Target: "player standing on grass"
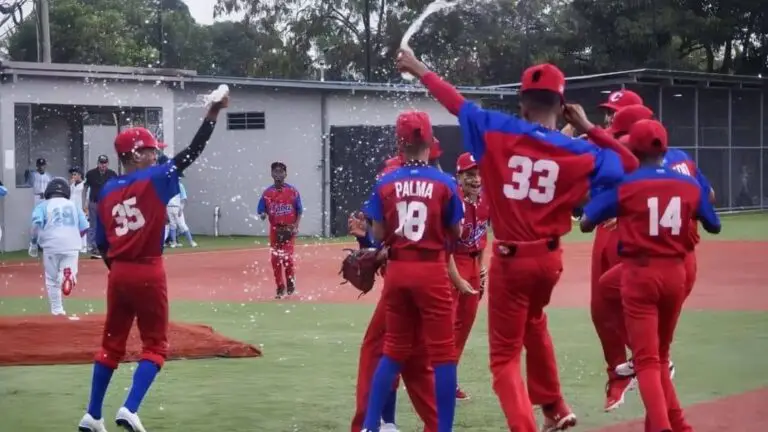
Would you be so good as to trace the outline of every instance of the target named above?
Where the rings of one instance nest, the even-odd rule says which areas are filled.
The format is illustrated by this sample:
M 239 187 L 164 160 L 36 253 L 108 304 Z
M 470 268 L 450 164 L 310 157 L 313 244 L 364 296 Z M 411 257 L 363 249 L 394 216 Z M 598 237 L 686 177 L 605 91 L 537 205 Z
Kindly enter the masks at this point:
M 465 147 L 478 161 L 485 194 L 489 201 L 495 236 L 488 286 L 490 360 L 494 388 L 511 430 L 529 432 L 537 431 L 531 404 L 542 405 L 545 418 L 544 431 L 564 430 L 576 424 L 576 417 L 562 398 L 555 355 L 544 311 L 562 271 L 562 254 L 559 238 L 571 231 L 571 211 L 586 200 L 588 191 L 612 184 L 621 178 L 623 171 L 617 153 L 600 149 L 584 141 L 568 137 L 554 130 L 563 106 L 565 77 L 554 65 L 544 64 L 527 68 L 522 77 L 520 109 L 524 120 L 515 116 L 482 109 L 462 97 L 455 88 L 430 71 L 407 50 L 400 50 L 397 68 L 419 78 L 438 101 L 459 119 Z M 521 357 L 523 344 L 526 348 L 528 393 L 521 377 Z M 619 143 L 611 140 L 611 147 L 622 147 Z
M 456 368 L 453 332 L 452 295 L 447 275 L 445 245 L 459 237 L 463 212 L 454 181 L 448 176 L 427 164 L 433 136 L 424 112 L 408 118 L 410 134 L 403 148 L 406 161 L 403 167 L 383 177 L 377 183 L 366 210 L 373 221 L 374 237 L 389 247 L 388 262 L 381 299 L 386 305 L 386 331 L 383 355 L 374 374 L 363 429 L 369 431 L 379 430 L 382 411 L 396 378 L 405 362 L 413 353 L 413 342 L 423 335 L 434 370 L 438 421 L 437 432 L 447 432 L 452 430 L 455 408 Z
M 489 206 L 481 191 L 481 180 L 477 164 L 470 153 L 463 153 L 458 158 L 456 171 L 465 214 L 462 224 L 462 236 L 455 244 L 449 259 L 449 276 L 454 286 L 455 337 L 457 353 L 457 364 L 460 360 L 476 317 L 487 273 L 485 266 L 485 254 L 490 214 Z M 457 385 L 456 396 L 457 400 L 466 400 L 470 397 Z
M 351 426 L 351 432 L 360 432 L 367 409 L 371 382 L 376 366 L 383 354 L 384 340 L 386 329 L 386 303 L 380 298 L 374 311 L 361 344 L 356 391 L 356 409 Z M 424 423 L 426 432 L 437 432 L 437 415 L 435 400 L 434 378 L 423 337 L 414 342 L 413 353 L 403 365 L 401 375 L 415 410 Z M 433 136 L 431 122 L 427 113 L 415 111 L 408 111 L 400 114 L 396 120 L 395 133 L 398 150 L 398 155 L 385 161 L 383 169 L 376 176 L 377 181 L 387 174 L 391 173 L 402 167 L 405 157 L 402 153 L 403 148 L 417 138 L 414 134 L 415 129 L 428 131 Z M 373 238 L 370 221 L 363 212 L 349 216 L 349 232 L 356 237 L 361 248 L 381 248 L 381 243 Z M 396 419 L 396 405 L 399 382 L 396 382 L 383 408 L 380 432 L 397 432 Z M 443 153 L 437 140 L 433 139 L 429 154 L 429 165 L 439 170 L 438 158 Z
M 705 189 L 692 177 L 662 166 L 667 147 L 667 132 L 659 122 L 651 120 L 641 120 L 632 127 L 629 138 L 629 146 L 641 161 L 641 168 L 626 177 L 616 188 L 610 189 L 593 198 L 584 209 L 581 230 L 590 233 L 596 225 L 610 218 L 617 217 L 622 267 L 621 296 L 629 342 L 634 355 L 634 365 L 642 398 L 646 409 L 646 431 L 654 432 L 693 431 L 685 420 L 668 370 L 670 348 L 681 310 L 688 293 L 685 257 L 696 247 L 690 235 L 690 225 L 699 219 L 707 231 L 716 234 L 721 230 L 720 222 L 709 200 L 710 189 Z
M 166 278 L 162 257 L 164 228 L 167 202 L 179 192 L 179 174 L 191 165 L 202 153 L 214 129 L 219 112 L 228 105 L 228 96 L 210 107 L 202 124 L 189 146 L 180 152 L 165 164 L 157 165 L 158 151 L 165 147 L 146 129 L 138 127 L 125 129 L 115 138 L 115 149 L 126 173 L 108 181 L 101 192 L 96 217 L 96 243 L 109 270 L 107 293 L 107 310 L 100 353 L 95 356 L 90 401 L 87 411 L 79 423 L 79 432 L 105 432 L 102 410 L 104 398 L 114 371 L 125 356 L 127 339 L 135 318 L 142 342 L 142 352 L 127 399 L 116 415 L 117 425 L 131 432 L 146 432 L 137 413 L 143 399 L 166 360 L 168 348 L 168 304 Z
M 70 200 L 71 190 L 66 180 L 62 178 L 55 178 L 48 183 L 43 196 L 44 200 L 35 207 L 32 214 L 32 224 L 29 256 L 37 257 L 39 248 L 43 249 L 43 262 L 45 283 L 52 315 L 66 315 L 62 300 L 62 294 L 68 297 L 77 282 L 79 252 L 82 246 L 82 237 L 88 228 L 88 223 L 83 212 L 74 202 Z
M 272 162 L 271 167 L 271 174 L 274 183 L 264 191 L 258 203 L 257 213 L 262 220 L 268 219 L 270 226 L 270 242 L 271 264 L 273 269 L 276 286 L 276 298 L 279 299 L 286 295 L 291 295 L 295 293 L 296 283 L 294 269 L 294 257 L 295 239 L 303 211 L 300 195 L 296 188 L 286 183 L 287 168 L 284 162 Z M 287 281 L 287 294 L 286 291 L 286 279 Z

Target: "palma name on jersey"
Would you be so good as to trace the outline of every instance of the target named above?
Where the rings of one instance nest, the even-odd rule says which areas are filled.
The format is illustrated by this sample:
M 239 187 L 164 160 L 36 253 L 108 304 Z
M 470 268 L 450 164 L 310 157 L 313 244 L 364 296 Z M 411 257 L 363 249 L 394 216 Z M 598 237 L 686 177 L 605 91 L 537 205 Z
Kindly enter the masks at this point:
M 432 182 L 428 181 L 399 181 L 395 183 L 395 190 L 397 198 L 409 197 L 413 196 L 430 199 L 432 198 L 434 186 Z
M 686 176 L 690 176 L 692 175 L 687 164 L 684 162 L 680 162 L 682 163 L 678 163 L 671 166 L 671 169 L 681 174 L 688 175 Z

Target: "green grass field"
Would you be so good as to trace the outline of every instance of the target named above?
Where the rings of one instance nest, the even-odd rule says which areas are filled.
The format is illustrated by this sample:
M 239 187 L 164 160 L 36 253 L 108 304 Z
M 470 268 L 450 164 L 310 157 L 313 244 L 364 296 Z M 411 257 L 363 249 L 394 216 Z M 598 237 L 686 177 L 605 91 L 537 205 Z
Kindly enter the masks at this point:
M 369 305 L 336 305 L 301 303 L 254 303 L 238 304 L 185 302 L 173 302 L 171 311 L 173 320 L 206 323 L 228 336 L 263 347 L 264 358 L 235 360 L 219 359 L 169 362 L 145 401 L 141 413 L 145 425 L 153 431 L 173 431 L 248 430 L 274 432 L 317 431 L 347 431 L 354 406 L 354 388 L 359 345 L 373 307 Z M 763 372 L 768 343 L 768 314 L 761 312 L 733 312 L 687 311 L 681 321 L 672 357 L 678 365 L 677 384 L 683 403 L 691 404 L 768 385 L 768 376 Z M 0 430 L 28 432 L 74 430 L 87 404 L 90 382 L 91 366 L 0 367 Z M 632 393 L 627 404 L 614 414 L 602 413 L 604 377 L 601 355 L 587 309 L 551 309 L 550 326 L 557 348 L 564 394 L 580 417 L 580 431 L 637 417 L 643 412 L 636 393 Z M 460 382 L 473 398 L 458 405 L 456 431 L 505 431 L 503 418 L 489 383 L 485 312 L 480 314 L 460 368 Z M 768 215 L 727 216 L 723 239 L 765 240 L 768 235 Z M 105 415 L 109 421 L 123 401 L 130 382 L 133 364 L 125 364 L 117 371 L 105 403 Z M 45 314 L 48 306 L 39 299 L 0 299 L 0 315 Z M 420 430 L 405 393 L 401 391 L 399 417 L 402 432 Z M 200 239 L 203 248 L 252 247 L 253 238 Z M 71 300 L 66 304 L 70 314 L 103 310 L 103 304 Z M 581 234 L 573 234 L 571 241 L 587 240 Z

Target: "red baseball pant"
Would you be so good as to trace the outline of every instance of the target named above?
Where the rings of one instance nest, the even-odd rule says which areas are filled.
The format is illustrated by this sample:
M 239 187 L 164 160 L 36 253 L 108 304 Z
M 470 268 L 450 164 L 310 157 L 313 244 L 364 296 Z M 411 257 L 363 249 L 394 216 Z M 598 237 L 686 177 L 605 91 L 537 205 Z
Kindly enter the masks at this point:
M 458 362 L 462 355 L 467 341 L 476 318 L 480 300 L 480 296 L 463 294 L 453 288 L 455 321 L 454 322 L 454 336 L 456 344 L 456 357 Z M 478 257 L 473 257 L 467 254 L 454 254 L 454 260 L 459 274 L 463 279 L 467 280 L 476 291 L 480 291 L 480 270 L 481 264 Z
M 629 343 L 632 350 L 639 389 L 646 411 L 646 432 L 658 432 L 668 430 L 678 432 L 693 431 L 686 422 L 668 371 L 671 345 L 676 327 L 687 293 L 687 272 L 683 258 L 648 258 L 643 260 L 624 260 L 621 294 Z
M 291 281 L 295 279 L 294 266 L 294 258 L 295 238 L 292 238 L 290 241 L 281 243 L 277 241 L 276 234 L 273 229 L 270 234 L 270 245 L 271 263 L 273 270 L 275 282 L 278 287 L 284 287 L 286 284 L 286 280 Z M 284 280 L 283 272 L 286 275 Z
M 620 298 L 618 291 L 620 286 L 621 274 L 620 269 L 614 269 L 615 273 L 608 274 L 620 261 L 618 255 L 618 230 L 612 230 L 599 226 L 596 231 L 592 252 L 591 269 L 591 293 L 590 308 L 592 320 L 603 351 L 609 377 L 613 377 L 615 367 L 627 361 L 626 346 L 626 340 L 623 336 L 623 326 L 620 327 L 618 321 L 621 317 Z M 607 289 L 612 291 L 608 293 L 603 292 Z
M 360 353 L 356 391 L 356 410 L 351 425 L 351 432 L 360 432 L 363 426 L 372 379 L 380 358 L 383 354 L 384 340 L 386 329 L 386 303 L 380 300 L 377 304 L 363 340 Z M 425 425 L 424 432 L 437 432 L 437 413 L 436 409 L 434 375 L 430 366 L 425 344 L 423 338 L 414 345 L 412 355 L 404 362 L 401 371 L 401 376 L 415 410 Z M 395 388 L 400 385 L 397 381 Z
M 115 370 L 125 356 L 127 340 L 135 318 L 142 343 L 141 359 L 151 361 L 160 368 L 164 365 L 168 350 L 168 306 L 166 278 L 162 257 L 144 259 L 139 262 L 113 261 L 108 277 L 106 318 L 103 333 L 101 350 L 96 354 L 95 360 Z
M 552 341 L 547 326 L 547 319 L 543 308 L 549 304 L 552 292 L 562 272 L 562 252 L 552 240 L 505 245 L 515 253 L 501 255 L 499 244 L 494 244 L 494 252 L 489 270 L 488 305 L 490 364 L 494 388 L 505 416 L 510 430 L 518 432 L 536 432 L 537 428 L 531 404 L 542 405 L 554 403 L 561 399 L 558 370 Z M 521 372 L 521 357 L 523 346 L 526 346 L 526 361 L 528 393 Z

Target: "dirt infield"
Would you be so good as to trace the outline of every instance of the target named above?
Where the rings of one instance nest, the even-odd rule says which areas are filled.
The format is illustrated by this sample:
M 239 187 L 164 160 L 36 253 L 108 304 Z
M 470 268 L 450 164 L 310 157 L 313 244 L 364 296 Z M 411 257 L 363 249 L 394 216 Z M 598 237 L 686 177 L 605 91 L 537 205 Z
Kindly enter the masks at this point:
M 273 301 L 274 287 L 267 249 L 248 250 L 230 250 L 167 255 L 166 261 L 171 300 L 224 301 Z M 687 303 L 687 308 L 700 309 L 746 310 L 768 310 L 768 295 L 763 294 L 764 281 L 768 279 L 768 268 L 764 264 L 768 242 L 747 242 L 711 241 L 701 244 L 697 253 L 699 271 L 697 284 Z M 360 299 L 350 286 L 339 286 L 340 278 L 337 274 L 346 244 L 297 245 L 298 300 L 331 303 L 356 302 L 374 302 L 377 297 L 376 291 Z M 565 244 L 564 275 L 553 296 L 553 306 L 570 307 L 585 307 L 589 301 L 589 276 L 591 245 L 587 243 Z M 17 263 L 0 267 L 0 296 L 42 297 L 44 294 L 41 265 L 36 263 Z M 104 299 L 106 271 L 101 260 L 81 260 L 80 275 L 74 297 L 90 299 Z
M 696 432 L 724 432 L 728 431 L 751 432 L 762 432 L 768 429 L 768 419 L 765 415 L 768 404 L 768 389 L 760 389 L 738 395 L 706 402 L 687 407 L 685 411 L 686 417 Z M 630 423 L 619 424 L 599 429 L 597 432 L 644 432 L 644 423 L 638 420 Z
M 0 317 L 0 344 L 3 348 L 0 352 L 0 366 L 23 365 L 84 364 L 93 362 L 94 348 L 100 346 L 104 320 L 104 316 L 89 316 L 76 320 L 71 320 L 66 317 L 40 316 L 19 316 L 15 317 Z M 171 323 L 169 331 L 169 359 L 193 359 L 217 357 L 261 357 L 261 351 L 256 347 L 233 340 L 214 332 L 212 328 L 204 325 L 180 323 Z M 125 361 L 135 361 L 140 358 L 141 346 L 137 330 L 134 326 L 129 337 L 127 353 Z M 29 343 L 29 339 L 34 339 L 36 343 Z

